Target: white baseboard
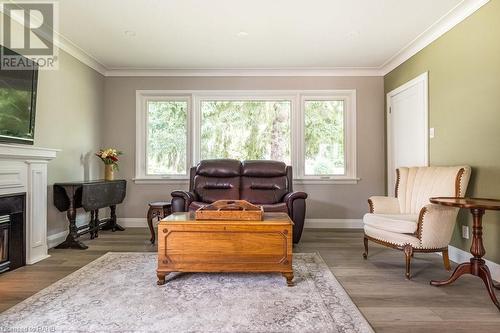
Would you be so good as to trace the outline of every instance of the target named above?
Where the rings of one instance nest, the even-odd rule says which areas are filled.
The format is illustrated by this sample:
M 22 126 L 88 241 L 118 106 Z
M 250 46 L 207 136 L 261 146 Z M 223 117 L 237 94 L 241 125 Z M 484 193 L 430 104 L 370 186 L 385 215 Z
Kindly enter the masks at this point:
M 47 238 L 47 244 L 49 249 L 52 248 L 53 248 L 62 243 L 66 238 L 68 234 L 68 231 L 64 231 L 51 235 L 50 234 Z
M 335 228 L 356 229 L 362 229 L 363 227 L 362 219 L 306 219 L 304 225 L 305 228 Z
M 362 219 L 306 219 L 304 227 L 307 228 L 338 228 L 359 229 L 363 228 Z M 129 227 L 133 228 L 136 227 L 147 227 L 147 222 L 146 218 L 118 218 L 117 223 L 126 228 Z
M 468 262 L 472 256 L 472 254 L 468 252 L 453 246 L 449 245 L 448 247 L 449 255 L 450 260 L 456 263 Z M 491 261 L 486 259 L 484 259 L 491 273 L 493 279 L 500 282 L 500 264 Z
M 117 223 L 125 228 L 148 227 L 147 220 L 146 218 L 117 218 Z

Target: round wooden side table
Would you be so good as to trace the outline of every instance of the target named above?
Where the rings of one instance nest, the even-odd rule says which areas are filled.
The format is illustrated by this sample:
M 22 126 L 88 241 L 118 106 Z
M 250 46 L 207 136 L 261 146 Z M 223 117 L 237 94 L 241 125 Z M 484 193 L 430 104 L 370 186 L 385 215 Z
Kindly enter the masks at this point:
M 171 214 L 171 202 L 149 202 L 149 208 L 147 214 L 147 220 L 151 235 L 151 239 L 150 240 L 153 245 L 155 242 L 155 231 L 153 225 L 153 219 L 157 219 L 158 221 Z
M 494 284 L 488 267 L 482 257 L 485 255 L 486 251 L 483 245 L 482 234 L 482 217 L 486 210 L 500 210 L 500 200 L 492 199 L 470 198 L 437 197 L 429 199 L 431 203 L 446 206 L 469 209 L 473 217 L 472 243 L 470 251 L 473 256 L 470 260 L 470 262 L 462 263 L 457 267 L 453 273 L 447 280 L 441 281 L 431 280 L 430 285 L 439 286 L 447 285 L 452 283 L 461 276 L 465 274 L 469 274 L 477 276 L 483 280 L 491 299 L 500 311 L 500 305 L 495 293 L 495 288 L 500 290 L 500 286 Z

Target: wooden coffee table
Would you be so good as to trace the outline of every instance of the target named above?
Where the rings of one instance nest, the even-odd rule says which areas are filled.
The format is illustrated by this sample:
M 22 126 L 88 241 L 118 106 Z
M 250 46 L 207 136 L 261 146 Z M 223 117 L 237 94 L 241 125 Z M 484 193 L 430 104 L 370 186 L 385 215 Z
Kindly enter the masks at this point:
M 285 277 L 288 286 L 293 286 L 292 251 L 293 223 L 286 213 L 265 213 L 262 221 L 245 221 L 195 220 L 194 213 L 174 213 L 163 219 L 158 225 L 158 266 L 157 270 L 158 286 L 166 283 L 165 276 L 172 272 L 273 272 L 280 273 Z

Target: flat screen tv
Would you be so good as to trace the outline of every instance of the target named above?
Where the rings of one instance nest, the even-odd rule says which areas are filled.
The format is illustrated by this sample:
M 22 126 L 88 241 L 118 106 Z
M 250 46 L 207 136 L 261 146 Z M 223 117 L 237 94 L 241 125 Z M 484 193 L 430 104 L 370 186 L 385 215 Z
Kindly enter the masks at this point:
M 6 69 L 1 65 L 0 72 L 0 142 L 6 142 L 28 144 L 33 144 L 34 138 L 36 99 L 38 71 L 35 65 L 32 69 Z M 2 48 L 0 56 L 4 54 L 9 55 L 21 56 L 10 49 L 0 46 Z

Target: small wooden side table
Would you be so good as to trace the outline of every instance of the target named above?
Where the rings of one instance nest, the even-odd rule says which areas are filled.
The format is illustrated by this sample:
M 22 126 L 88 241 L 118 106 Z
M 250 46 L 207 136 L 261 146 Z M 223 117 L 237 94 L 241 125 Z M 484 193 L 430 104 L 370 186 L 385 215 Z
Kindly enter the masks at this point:
M 171 214 L 171 202 L 149 202 L 149 208 L 147 214 L 147 220 L 151 235 L 151 239 L 150 240 L 153 245 L 155 242 L 155 231 L 153 225 L 153 219 L 157 219 L 158 222 L 165 217 Z
M 500 311 L 500 305 L 495 293 L 495 288 L 500 290 L 500 286 L 496 286 L 493 282 L 489 269 L 482 258 L 486 252 L 483 245 L 482 234 L 482 217 L 486 210 L 500 210 L 500 200 L 491 199 L 469 198 L 438 197 L 429 199 L 431 203 L 447 206 L 470 209 L 470 211 L 473 216 L 472 244 L 470 250 L 473 256 L 470 260 L 470 262 L 462 263 L 457 267 L 449 279 L 442 281 L 431 280 L 430 285 L 439 286 L 447 285 L 452 283 L 461 276 L 465 274 L 469 274 L 480 277 L 484 282 L 491 299 Z

